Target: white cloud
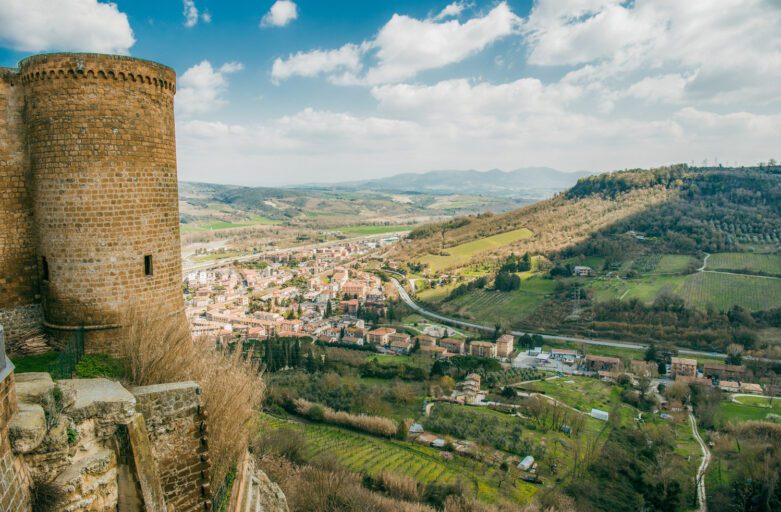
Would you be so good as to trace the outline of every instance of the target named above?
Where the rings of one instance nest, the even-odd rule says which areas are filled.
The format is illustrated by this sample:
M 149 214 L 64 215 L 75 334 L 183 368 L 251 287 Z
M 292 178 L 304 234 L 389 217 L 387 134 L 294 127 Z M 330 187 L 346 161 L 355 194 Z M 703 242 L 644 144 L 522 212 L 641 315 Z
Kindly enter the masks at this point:
M 769 102 L 778 98 L 777 85 L 781 77 L 781 4 L 765 0 L 720 0 L 717 8 L 707 2 L 668 0 L 637 0 L 631 3 L 620 0 L 538 0 L 523 28 L 529 51 L 528 59 L 531 64 L 575 67 L 566 80 L 611 89 L 619 89 L 659 76 L 667 76 L 666 81 L 656 84 L 667 89 L 656 101 L 668 101 L 673 94 L 676 99 L 704 100 L 724 104 L 735 101 Z M 652 81 L 636 87 L 635 93 L 644 87 L 653 85 Z M 692 77 L 683 83 L 673 75 Z M 644 100 L 653 92 L 647 88 Z
M 361 115 L 318 109 L 316 95 L 294 114 L 251 123 L 233 124 L 194 120 L 180 126 L 182 175 L 185 179 L 208 179 L 215 168 L 232 170 L 221 179 L 237 183 L 268 185 L 307 181 L 335 181 L 441 168 L 511 169 L 523 166 L 546 165 L 566 170 L 605 170 L 707 160 L 747 164 L 774 157 L 781 128 L 781 31 L 781 4 L 767 0 L 720 0 L 718 9 L 707 3 L 670 0 L 537 0 L 529 18 L 519 20 L 503 2 L 482 13 L 457 21 L 455 10 L 431 14 L 426 20 L 395 15 L 372 39 L 356 44 L 295 54 L 275 60 L 271 78 L 278 82 L 293 76 L 323 76 L 334 83 L 367 85 L 377 108 Z M 523 68 L 524 72 L 500 84 L 470 75 L 429 82 L 420 73 L 465 59 L 501 38 L 515 37 L 526 44 L 478 64 L 508 63 L 503 71 Z M 513 68 L 510 64 L 525 57 L 526 62 Z
M 24 52 L 36 52 L 52 50 L 97 52 L 126 54 L 135 41 L 127 16 L 113 3 L 101 3 L 96 0 L 1 0 L 0 5 L 0 45 Z
M 381 29 L 375 38 L 358 45 L 344 45 L 340 50 L 300 52 L 285 59 L 279 58 L 275 60 L 272 76 L 277 81 L 294 75 L 311 76 L 327 74 L 332 82 L 340 84 L 377 84 L 397 82 L 414 77 L 422 71 L 440 68 L 463 60 L 481 51 L 494 42 L 517 32 L 521 19 L 514 14 L 506 2 L 501 2 L 483 16 L 472 18 L 462 23 L 457 20 L 444 21 L 434 18 L 421 20 L 404 15 L 395 14 Z M 323 59 L 323 55 L 332 55 L 338 51 L 343 58 L 347 48 L 352 52 L 358 51 L 360 55 L 350 54 L 349 66 L 341 63 L 335 67 L 332 60 Z M 363 73 L 357 72 L 361 66 L 360 57 L 372 57 L 376 62 Z M 292 62 L 299 63 L 304 61 L 310 65 L 301 67 L 287 65 Z
M 268 12 L 262 17 L 260 24 L 261 27 L 273 26 L 278 27 L 282 27 L 297 19 L 298 15 L 297 5 L 292 0 L 276 0 Z
M 276 83 L 292 76 L 299 76 L 310 77 L 325 73 L 344 72 L 357 72 L 361 67 L 361 56 L 364 51 L 362 47 L 351 44 L 347 44 L 337 50 L 316 50 L 308 52 L 300 52 L 290 56 L 286 59 L 276 58 L 272 67 L 272 78 Z
M 215 70 L 207 59 L 190 68 L 179 78 L 177 93 L 175 97 L 175 105 L 178 113 L 185 117 L 213 111 L 223 106 L 227 103 L 224 97 L 228 87 L 228 81 L 226 75 L 237 72 L 243 69 L 243 65 L 238 62 L 228 62 Z
M 467 8 L 471 6 L 465 2 L 461 1 L 457 1 L 452 3 L 448 5 L 437 15 L 433 19 L 437 21 L 452 17 L 457 17 Z
M 196 26 L 199 20 L 205 23 L 210 23 L 212 19 L 211 14 L 206 11 L 200 12 L 196 5 L 194 0 L 183 0 L 183 5 L 184 27 L 191 28 Z

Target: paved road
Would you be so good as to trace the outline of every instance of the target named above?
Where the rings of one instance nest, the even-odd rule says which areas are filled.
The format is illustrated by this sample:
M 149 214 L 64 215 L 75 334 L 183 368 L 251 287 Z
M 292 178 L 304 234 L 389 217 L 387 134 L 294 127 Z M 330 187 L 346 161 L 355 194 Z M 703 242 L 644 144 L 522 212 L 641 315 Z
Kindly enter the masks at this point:
M 695 438 L 700 446 L 703 456 L 702 460 L 696 474 L 696 480 L 698 507 L 697 512 L 707 512 L 707 505 L 705 481 L 705 473 L 711 460 L 711 455 L 710 451 L 699 434 L 696 420 L 690 410 L 689 415 L 689 420 L 694 438 Z
M 410 308 L 420 314 L 443 322 L 493 333 L 496 328 L 445 316 L 435 312 L 430 311 L 421 307 L 411 299 L 409 295 L 396 278 L 391 278 L 398 291 L 401 298 Z M 614 341 L 576 337 L 563 336 L 521 331 L 510 331 L 515 336 L 530 335 L 537 334 L 548 340 L 573 342 L 591 345 L 605 346 L 643 351 L 649 348 L 647 344 Z M 717 352 L 701 351 L 680 348 L 678 351 L 680 355 L 688 355 L 726 359 L 726 354 Z

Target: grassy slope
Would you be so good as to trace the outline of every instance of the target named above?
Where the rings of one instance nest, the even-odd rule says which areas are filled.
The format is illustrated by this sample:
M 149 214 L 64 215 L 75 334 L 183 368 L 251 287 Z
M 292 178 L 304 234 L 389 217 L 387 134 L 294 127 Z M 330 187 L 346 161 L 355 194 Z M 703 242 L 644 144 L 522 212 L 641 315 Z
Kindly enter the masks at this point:
M 439 255 L 427 255 L 420 259 L 422 263 L 428 264 L 430 270 L 435 272 L 447 269 L 453 267 L 459 267 L 469 263 L 472 258 L 481 254 L 510 245 L 516 242 L 533 237 L 533 232 L 526 228 L 520 228 L 514 230 L 495 235 L 490 236 L 473 241 L 461 244 L 445 249 L 447 256 Z
M 708 264 L 708 268 L 712 270 L 740 271 L 745 270 L 781 275 L 781 255 L 773 254 L 741 253 L 715 253 L 709 259 Z
M 395 256 L 402 260 L 423 260 L 444 250 L 450 253 L 452 248 L 500 234 L 526 227 L 534 232 L 534 236 L 520 239 L 502 246 L 488 249 L 481 255 L 505 255 L 511 252 L 521 253 L 527 251 L 536 254 L 553 252 L 583 241 L 594 233 L 626 217 L 640 212 L 644 209 L 665 202 L 675 196 L 676 191 L 654 188 L 627 192 L 614 200 L 595 196 L 586 197 L 573 200 L 560 196 L 499 215 L 490 215 L 473 218 L 464 226 L 442 232 L 438 231 L 428 236 L 411 239 L 396 248 Z M 467 258 L 461 266 L 469 262 Z
M 295 424 L 266 416 L 262 419 L 265 428 L 289 427 L 301 431 L 305 436 L 307 444 L 304 452 L 309 458 L 325 457 L 332 458 L 351 470 L 373 474 L 383 470 L 387 470 L 411 476 L 423 483 L 433 482 L 448 483 L 460 478 L 472 485 L 479 499 L 492 503 L 501 495 L 519 502 L 527 502 L 537 490 L 536 486 L 520 481 L 506 482 L 500 490 L 498 470 L 459 456 L 450 461 L 445 460 L 439 450 L 403 441 L 383 439 L 332 426 L 316 424 Z

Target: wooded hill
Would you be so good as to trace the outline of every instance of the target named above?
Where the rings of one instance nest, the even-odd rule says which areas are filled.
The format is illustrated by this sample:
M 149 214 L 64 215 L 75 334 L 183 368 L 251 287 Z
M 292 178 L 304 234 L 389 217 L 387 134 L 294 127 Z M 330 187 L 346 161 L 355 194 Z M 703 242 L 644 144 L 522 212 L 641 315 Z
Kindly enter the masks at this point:
M 499 215 L 487 214 L 458 218 L 442 223 L 426 225 L 413 231 L 405 242 L 393 254 L 402 261 L 413 261 L 426 254 L 445 254 L 455 246 L 519 228 L 529 228 L 535 235 L 512 244 L 480 253 L 473 261 L 503 257 L 513 252 L 539 254 L 552 259 L 580 254 L 602 256 L 609 260 L 619 260 L 638 251 L 692 254 L 698 251 L 712 252 L 748 250 L 751 245 L 781 244 L 781 166 L 742 168 L 693 168 L 683 164 L 646 170 L 640 169 L 614 172 L 583 178 L 572 188 L 550 199 Z

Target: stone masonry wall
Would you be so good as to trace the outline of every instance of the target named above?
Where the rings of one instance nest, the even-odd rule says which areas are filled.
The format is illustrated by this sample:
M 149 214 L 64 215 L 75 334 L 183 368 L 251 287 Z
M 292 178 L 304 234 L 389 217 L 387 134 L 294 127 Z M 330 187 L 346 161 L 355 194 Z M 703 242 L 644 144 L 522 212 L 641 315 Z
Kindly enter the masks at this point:
M 212 506 L 210 501 L 208 443 L 204 414 L 201 408 L 199 386 L 193 382 L 179 383 L 131 388 L 137 402 L 136 408 L 144 417 L 152 446 L 152 451 L 161 481 L 166 504 L 178 512 L 191 512 L 207 510 Z
M 26 491 L 27 483 L 23 478 L 23 473 L 12 453 L 8 434 L 10 421 L 17 409 L 17 403 L 15 391 L 13 368 L 9 364 L 0 371 L 0 511 L 7 512 L 18 512 L 27 511 L 29 507 L 28 496 Z M 0 357 L 5 358 L 5 354 L 0 348 Z M 2 330 L 0 330 L 0 336 L 2 336 Z
M 19 76 L 15 70 L 0 68 L 0 309 L 9 308 L 32 303 L 36 298 L 37 276 L 34 241 L 31 171 L 27 163 L 24 142 L 24 126 L 22 122 L 22 111 L 23 101 Z

